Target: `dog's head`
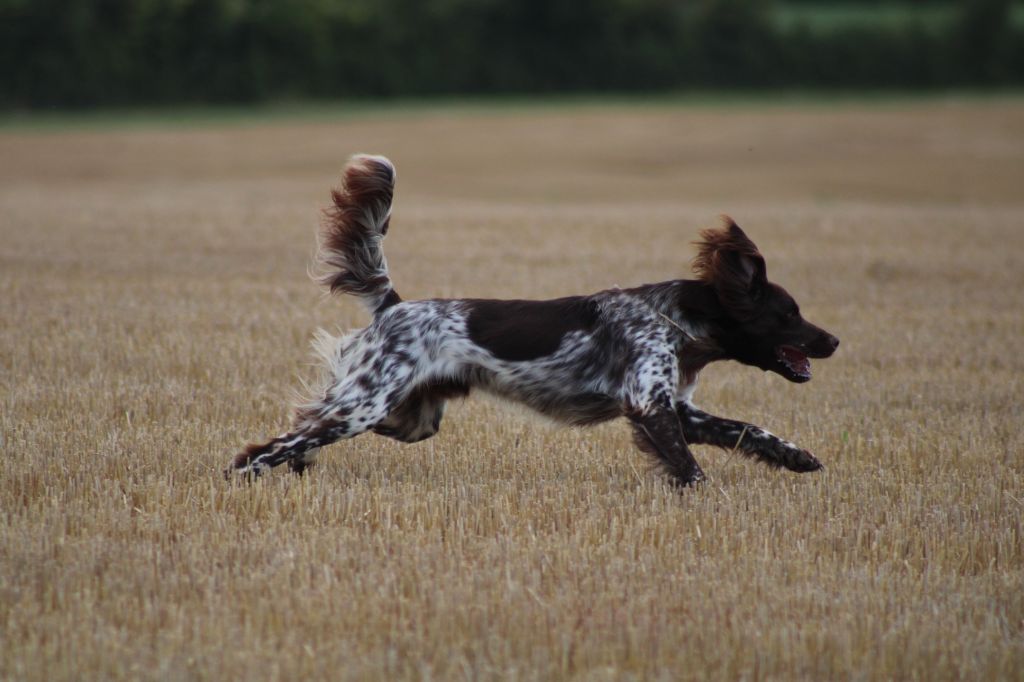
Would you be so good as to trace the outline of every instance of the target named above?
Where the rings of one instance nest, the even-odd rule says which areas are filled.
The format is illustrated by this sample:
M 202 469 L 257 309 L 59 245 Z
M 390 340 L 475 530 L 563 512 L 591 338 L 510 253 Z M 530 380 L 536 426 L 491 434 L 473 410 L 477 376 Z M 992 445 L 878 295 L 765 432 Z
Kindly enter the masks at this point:
M 793 382 L 802 383 L 811 379 L 810 358 L 828 358 L 838 347 L 839 339 L 804 319 L 795 300 L 785 289 L 767 280 L 765 261 L 756 246 L 730 218 L 724 217 L 724 227 L 702 231 L 694 266 L 698 278 L 712 289 L 717 299 L 713 336 L 729 358 L 776 373 Z

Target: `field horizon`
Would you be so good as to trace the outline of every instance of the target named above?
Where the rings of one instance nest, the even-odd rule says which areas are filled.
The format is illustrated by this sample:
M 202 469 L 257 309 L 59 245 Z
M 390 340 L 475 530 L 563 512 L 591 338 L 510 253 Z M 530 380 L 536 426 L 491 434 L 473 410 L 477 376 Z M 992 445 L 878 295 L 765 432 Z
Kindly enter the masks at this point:
M 1024 648 L 1023 356 L 1012 351 L 1024 332 L 1024 99 L 1008 98 L 873 103 L 547 107 L 481 111 L 361 112 L 350 116 L 52 129 L 0 127 L 0 387 L 0 447 L 9 461 L 0 479 L 0 679 L 535 679 L 956 680 L 1022 679 Z M 806 316 L 843 340 L 834 358 L 814 362 L 814 380 L 803 386 L 730 362 L 703 371 L 694 402 L 714 414 L 754 422 L 816 453 L 827 469 L 807 476 L 772 470 L 727 451 L 694 447 L 709 483 L 678 494 L 636 449 L 623 422 L 587 429 L 558 429 L 522 411 L 478 396 L 451 404 L 438 436 L 411 446 L 368 435 L 324 449 L 318 467 L 302 479 L 277 471 L 250 485 L 225 482 L 220 472 L 240 446 L 285 428 L 294 392 L 316 373 L 309 344 L 318 327 L 335 333 L 367 324 L 356 300 L 326 297 L 307 276 L 320 212 L 348 155 L 385 153 L 398 167 L 394 219 L 384 247 L 397 288 L 404 297 L 548 298 L 689 276 L 697 232 L 729 213 L 766 255 L 769 277 L 793 293 Z

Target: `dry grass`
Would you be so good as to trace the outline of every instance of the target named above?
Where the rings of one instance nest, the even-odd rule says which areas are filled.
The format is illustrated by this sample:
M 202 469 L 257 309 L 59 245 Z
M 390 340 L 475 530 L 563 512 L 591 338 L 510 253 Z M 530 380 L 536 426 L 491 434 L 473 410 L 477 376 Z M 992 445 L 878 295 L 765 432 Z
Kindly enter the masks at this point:
M 801 108 L 618 108 L 450 114 L 440 112 L 318 123 L 0 134 L 0 445 L 7 463 L 0 477 L 0 679 L 96 679 L 1020 679 L 1024 664 L 1024 490 L 1022 418 L 1024 249 L 1024 103 L 1017 101 Z M 398 209 L 386 250 L 401 293 L 410 296 L 553 296 L 686 274 L 697 228 L 730 211 L 767 253 L 770 275 L 796 294 L 809 318 L 837 332 L 844 344 L 805 387 L 737 365 L 709 368 L 696 398 L 709 410 L 758 422 L 816 451 L 829 468 L 819 475 L 776 472 L 715 450 L 698 451 L 711 484 L 680 496 L 668 489 L 631 445 L 622 423 L 587 431 L 560 430 L 478 399 L 453 407 L 438 438 L 410 447 L 368 435 L 327 450 L 314 474 L 299 481 L 281 473 L 249 487 L 225 484 L 218 472 L 239 444 L 283 427 L 289 393 L 309 371 L 308 341 L 315 327 L 355 326 L 365 320 L 353 301 L 324 299 L 305 276 L 319 207 L 345 157 L 354 150 L 388 153 L 399 165 Z

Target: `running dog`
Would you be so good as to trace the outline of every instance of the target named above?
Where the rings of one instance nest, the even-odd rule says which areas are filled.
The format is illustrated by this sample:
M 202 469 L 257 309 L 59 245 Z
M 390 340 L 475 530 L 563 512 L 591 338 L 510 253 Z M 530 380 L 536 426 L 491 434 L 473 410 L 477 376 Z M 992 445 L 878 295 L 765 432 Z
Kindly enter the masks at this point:
M 331 291 L 355 295 L 374 316 L 368 327 L 338 339 L 322 333 L 318 346 L 328 367 L 323 381 L 310 400 L 296 409 L 292 430 L 264 443 L 249 445 L 235 457 L 227 473 L 257 475 L 284 462 L 298 474 L 311 465 L 321 447 L 369 431 L 410 444 L 437 434 L 447 400 L 479 390 L 522 404 L 566 425 L 590 425 L 623 416 L 632 423 L 637 446 L 654 457 L 674 482 L 685 487 L 705 478 L 688 445 L 707 444 L 736 450 L 773 466 L 806 473 L 822 466 L 812 454 L 754 425 L 713 416 L 696 408 L 691 402 L 700 370 L 713 361 L 732 360 L 776 373 L 798 384 L 811 379 L 810 358 L 827 358 L 837 350 L 839 339 L 802 318 L 797 302 L 782 287 L 767 281 L 765 261 L 755 245 L 730 218 L 720 228 L 702 231 L 694 266 L 696 277 L 545 301 L 464 299 L 402 300 L 393 286 L 381 246 L 389 226 L 396 172 L 385 157 L 360 155 L 351 158 L 324 218 L 318 258 L 322 281 Z

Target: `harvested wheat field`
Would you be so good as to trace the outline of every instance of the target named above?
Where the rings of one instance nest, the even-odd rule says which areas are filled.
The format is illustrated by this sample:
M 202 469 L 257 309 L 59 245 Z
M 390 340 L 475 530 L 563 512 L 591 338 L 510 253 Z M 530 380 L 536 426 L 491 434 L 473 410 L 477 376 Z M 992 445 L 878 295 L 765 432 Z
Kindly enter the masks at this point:
M 0 131 L 0 448 L 0 678 L 22 680 L 117 679 L 558 680 L 887 680 L 1022 679 L 1024 667 L 1024 353 L 1024 100 L 928 100 L 873 103 L 580 105 L 419 109 L 169 125 L 152 122 Z M 688 275 L 697 231 L 728 212 L 762 248 L 771 278 L 793 292 L 807 317 L 843 339 L 835 357 L 814 363 L 815 380 L 801 386 L 735 363 L 705 370 L 695 402 L 707 411 L 760 424 L 816 453 L 828 468 L 807 476 L 773 470 L 725 451 L 694 447 L 710 483 L 676 493 L 635 448 L 622 420 L 588 430 L 565 430 L 480 396 L 451 406 L 438 437 L 411 446 L 368 435 L 324 449 L 319 467 L 300 479 L 281 469 L 249 485 L 224 480 L 220 471 L 243 444 L 286 428 L 292 395 L 314 372 L 308 344 L 315 330 L 355 328 L 368 320 L 354 299 L 327 298 L 307 276 L 320 208 L 348 154 L 360 151 L 388 154 L 399 168 L 395 213 L 385 247 L 397 289 L 406 297 L 553 297 Z

